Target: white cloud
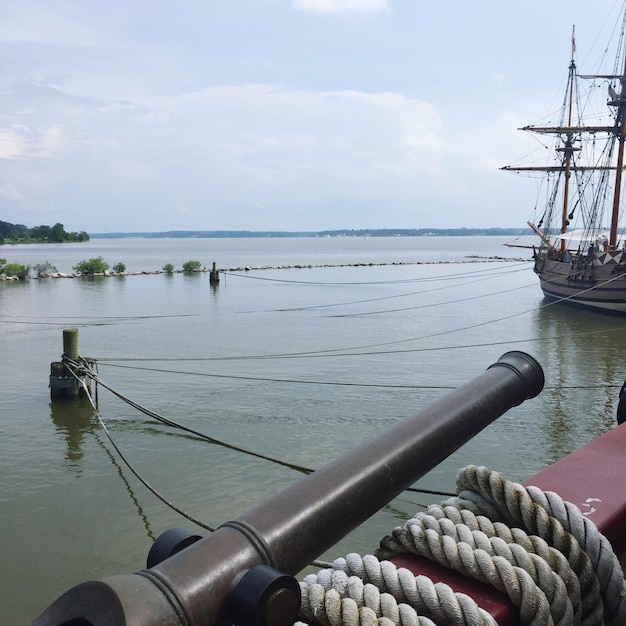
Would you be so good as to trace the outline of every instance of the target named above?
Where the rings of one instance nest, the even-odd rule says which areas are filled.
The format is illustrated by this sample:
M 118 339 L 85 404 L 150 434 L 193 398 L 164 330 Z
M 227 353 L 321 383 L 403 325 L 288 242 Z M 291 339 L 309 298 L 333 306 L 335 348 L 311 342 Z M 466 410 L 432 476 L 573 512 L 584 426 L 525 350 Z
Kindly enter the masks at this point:
M 19 157 L 27 153 L 28 145 L 28 141 L 26 135 L 25 128 L 14 124 L 4 129 L 0 129 L 0 159 L 11 159 Z
M 63 148 L 64 136 L 63 129 L 58 125 L 54 125 L 44 129 L 42 133 L 36 149 L 36 154 L 39 156 L 50 157 L 59 152 Z
M 59 152 L 63 137 L 62 129 L 55 125 L 46 127 L 38 131 L 26 125 L 20 124 L 12 124 L 0 131 L 0 159 L 15 159 L 34 156 L 41 157 L 49 157 Z
M 291 6 L 295 9 L 310 12 L 326 14 L 364 13 L 385 12 L 389 10 L 389 4 L 388 0 L 293 0 Z
M 546 108 L 536 101 L 547 92 L 545 83 L 520 95 L 515 88 L 528 82 L 502 80 L 534 64 L 519 61 L 518 27 L 502 11 L 487 38 L 479 29 L 467 29 L 468 20 L 489 26 L 486 7 L 464 3 L 451 15 L 441 3 L 394 2 L 384 0 L 244 0 L 238 9 L 233 3 L 186 2 L 187 12 L 175 11 L 165 3 L 111 1 L 106 4 L 25 0 L 0 4 L 0 90 L 4 95 L 0 121 L 0 196 L 19 215 L 53 206 L 62 207 L 61 221 L 88 220 L 109 221 L 111 231 L 134 219 L 138 228 L 149 212 L 160 228 L 247 228 L 308 228 L 344 224 L 365 225 L 385 222 L 395 225 L 413 224 L 417 215 L 470 225 L 474 219 L 506 225 L 520 221 L 502 213 L 497 186 L 506 187 L 508 177 L 496 168 L 528 150 L 514 132 L 519 120 L 502 118 L 508 108 L 528 121 Z M 372 18 L 336 22 L 339 16 Z M 303 19 L 314 14 L 329 19 Z
M 46 113 L 58 124 L 35 123 L 36 114 L 32 114 L 28 126 L 9 128 L 6 134 L 11 140 L 1 155 L 16 162 L 11 182 L 19 189 L 29 189 L 24 204 L 34 204 L 49 196 L 60 196 L 68 207 L 87 203 L 95 210 L 115 205 L 122 215 L 146 197 L 155 213 L 175 222 L 176 207 L 185 207 L 190 222 L 202 227 L 212 223 L 207 207 L 220 207 L 221 221 L 228 210 L 242 222 L 259 218 L 246 213 L 260 205 L 270 207 L 266 214 L 296 206 L 310 221 L 310 208 L 325 205 L 330 197 L 369 204 L 382 197 L 387 202 L 402 201 L 447 185 L 451 177 L 444 169 L 445 147 L 442 119 L 431 104 L 392 92 L 369 93 L 356 90 L 302 90 L 267 84 L 214 86 L 176 96 L 151 96 L 126 107 L 108 106 L 106 102 L 74 99 L 56 102 Z M 300 214 L 290 209 L 294 229 Z M 68 183 L 79 179 L 79 186 Z
M 444 144 L 440 137 L 442 122 L 432 105 L 394 93 L 366 93 L 352 90 L 336 91 L 291 90 L 269 85 L 246 85 L 212 88 L 157 103 L 150 120 L 157 120 L 163 146 L 178 145 L 180 150 L 187 151 L 194 161 L 219 170 L 224 177 L 262 186 L 291 185 L 299 181 L 315 185 L 315 179 L 329 178 L 339 189 L 359 180 L 360 193 L 380 183 L 378 179 L 391 173 L 406 179 L 427 172 L 429 178 L 441 172 L 440 166 Z

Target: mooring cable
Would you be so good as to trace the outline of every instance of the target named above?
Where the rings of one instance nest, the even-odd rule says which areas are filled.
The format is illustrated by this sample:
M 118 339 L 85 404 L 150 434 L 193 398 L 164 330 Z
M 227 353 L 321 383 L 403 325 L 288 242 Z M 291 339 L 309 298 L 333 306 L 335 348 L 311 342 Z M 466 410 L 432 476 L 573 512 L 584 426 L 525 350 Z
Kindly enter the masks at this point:
M 255 355 L 196 357 L 101 357 L 97 360 L 105 366 L 114 362 L 200 362 L 260 360 L 346 356 L 356 356 L 386 354 L 398 354 L 452 350 L 482 347 L 491 347 L 515 344 L 550 341 L 560 338 L 560 334 L 548 336 L 468 344 L 459 344 L 447 346 L 439 346 L 365 352 L 348 352 L 348 350 L 359 348 L 334 349 L 315 351 L 307 351 L 288 353 L 279 353 Z M 626 330 L 626 326 L 620 326 L 615 328 L 584 331 L 576 334 L 580 337 L 615 332 L 622 332 Z M 347 352 L 338 352 L 345 349 Z
M 450 390 L 456 387 L 449 385 L 429 385 L 362 383 L 293 379 L 252 376 L 218 374 L 214 373 L 173 370 L 171 369 L 124 365 L 108 362 L 102 364 L 105 366 L 124 369 L 129 369 L 143 371 L 149 371 L 161 373 L 167 373 L 215 378 L 252 381 L 255 382 L 268 382 L 293 384 L 322 385 L 369 388 L 406 389 L 435 389 Z
M 83 389 L 92 407 L 100 425 L 114 449 L 131 472 L 157 499 L 184 518 L 209 532 L 215 532 L 216 528 L 203 522 L 174 504 L 153 487 L 148 481 L 143 478 L 126 457 L 115 442 L 104 422 L 87 386 L 80 376 L 76 373 L 75 369 L 103 386 L 112 393 L 121 399 L 125 399 L 99 379 L 89 367 L 87 362 L 79 363 L 64 356 L 64 361 L 69 365 L 68 369 L 77 382 Z M 238 449 L 234 447 L 194 431 L 165 418 L 161 418 L 167 424 L 197 435 L 204 439 L 209 439 L 213 442 L 235 450 Z M 445 496 L 453 496 L 453 493 L 408 488 L 406 490 Z M 321 568 L 331 567 L 331 563 L 320 559 L 311 560 L 310 566 Z M 238 450 L 256 457 L 271 459 L 242 449 Z M 294 469 L 298 467 L 275 460 L 273 461 Z M 143 410 L 137 404 L 130 401 L 131 406 Z M 95 359 L 91 359 L 89 365 L 97 363 Z M 315 470 L 308 470 L 307 473 L 311 473 Z M 154 417 L 158 415 L 150 411 Z
M 483 294 L 478 294 L 453 300 L 441 301 L 426 304 L 422 304 L 392 309 L 386 309 L 371 311 L 352 313 L 346 313 L 331 315 L 328 317 L 337 317 L 341 318 L 356 317 L 408 311 L 412 310 L 433 308 L 439 306 L 443 306 L 451 304 L 457 304 L 465 302 L 493 296 L 529 288 L 534 287 L 535 282 L 495 292 Z
M 101 385 L 125 403 L 148 416 L 164 424 L 176 429 L 182 430 L 213 444 L 260 459 L 269 461 L 278 465 L 306 474 L 312 473 L 316 470 L 310 468 L 248 450 L 248 449 L 228 443 L 176 422 L 138 404 L 112 388 L 90 369 L 83 366 L 81 364 L 64 357 L 64 360 L 74 368 L 78 369 L 95 382 Z M 433 495 L 450 496 L 449 492 L 410 487 L 405 491 Z M 98 361 L 93 358 L 94 363 Z
M 288 284 L 323 286 L 360 286 L 406 284 L 424 282 L 439 281 L 446 278 L 460 278 L 481 272 L 492 272 L 491 269 L 471 271 L 464 274 L 444 275 L 440 277 L 432 276 L 406 279 L 379 281 L 347 282 L 313 281 L 302 281 L 277 278 L 271 278 L 249 274 L 249 271 L 269 269 L 283 269 L 279 267 L 271 268 L 252 267 L 243 274 L 230 270 L 220 270 L 221 274 L 235 277 L 268 282 L 278 282 Z M 429 261 L 377 263 L 370 262 L 356 263 L 341 265 L 302 265 L 301 268 L 314 269 L 326 269 L 335 268 L 358 267 L 404 266 L 413 265 L 427 266 L 437 265 L 486 263 L 495 261 L 527 265 L 530 260 L 510 259 L 505 258 L 479 259 L 474 258 L 468 261 Z M 296 266 L 289 269 L 301 269 Z
M 311 469 L 292 463 L 261 454 L 221 440 L 181 424 L 163 416 L 133 401 L 121 393 L 115 390 L 107 384 L 98 376 L 89 370 L 85 370 L 85 374 L 97 383 L 102 386 L 125 403 L 146 415 L 170 427 L 185 431 L 209 442 L 237 452 L 243 453 L 256 458 L 267 460 L 279 465 L 307 474 L 312 473 Z
M 89 374 L 90 370 L 75 361 L 67 360 L 66 362 L 72 366 L 67 368 L 82 387 L 94 411 L 94 414 L 111 444 L 124 463 L 137 479 L 156 497 L 164 504 L 185 518 L 210 532 L 214 532 L 215 528 L 211 527 L 175 505 L 153 487 L 148 481 L 143 478 L 126 457 L 115 442 L 107 428 L 97 408 L 85 383 L 77 373 L 76 375 L 75 368 L 91 378 Z
M 454 283 L 428 289 L 406 293 L 343 302 L 284 308 L 270 309 L 267 311 L 285 312 L 314 310 L 342 306 L 346 306 L 407 297 L 455 288 L 458 284 Z M 475 277 L 478 273 L 474 272 L 466 274 L 456 275 L 451 279 L 456 280 L 462 280 L 468 277 Z M 489 274 L 489 277 L 509 275 L 512 273 L 517 273 L 522 271 L 518 269 L 511 271 L 501 272 Z M 477 282 L 484 281 L 485 276 L 480 276 L 475 280 L 464 282 L 464 286 L 470 284 Z
M 391 346 L 451 335 L 455 333 L 471 330 L 511 319 L 553 306 L 565 301 L 571 300 L 574 296 L 564 298 L 548 302 L 536 307 L 519 311 L 497 318 L 475 323 L 469 325 L 428 334 L 417 337 L 412 337 L 389 341 L 312 351 L 307 351 L 288 353 L 278 353 L 270 355 L 245 355 L 246 359 L 285 358 L 294 358 L 338 355 L 339 356 L 357 356 L 373 354 L 416 352 L 432 350 L 441 350 L 441 347 L 429 348 L 421 348 L 389 351 L 357 352 L 353 351 Z M 237 357 L 213 357 L 206 360 L 214 360 L 243 359 L 244 355 Z M 499 345 L 512 342 L 508 341 L 480 345 Z M 112 360 L 119 361 L 126 360 L 121 358 L 111 359 L 102 358 L 101 361 Z M 524 341 L 536 341 L 539 339 L 521 340 Z M 203 357 L 191 360 L 205 360 Z M 615 280 L 615 278 L 603 283 L 604 284 Z M 446 349 L 454 349 L 454 346 Z M 584 293 L 589 290 L 577 293 Z M 598 332 L 608 332 L 603 330 Z

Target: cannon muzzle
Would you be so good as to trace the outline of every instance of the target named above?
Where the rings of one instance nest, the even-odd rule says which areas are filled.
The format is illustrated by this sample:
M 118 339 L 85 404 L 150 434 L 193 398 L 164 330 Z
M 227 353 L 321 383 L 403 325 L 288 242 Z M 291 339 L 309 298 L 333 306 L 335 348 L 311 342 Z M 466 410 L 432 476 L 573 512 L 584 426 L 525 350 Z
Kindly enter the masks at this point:
M 523 352 L 513 351 L 505 354 L 478 377 L 333 462 L 318 470 L 232 521 L 225 522 L 211 535 L 194 542 L 154 566 L 130 575 L 121 575 L 81 584 L 67 591 L 32 622 L 32 626 L 206 626 L 240 624 L 279 626 L 293 623 L 299 604 L 299 590 L 292 577 L 510 408 L 538 395 L 544 384 L 543 370 L 536 360 Z

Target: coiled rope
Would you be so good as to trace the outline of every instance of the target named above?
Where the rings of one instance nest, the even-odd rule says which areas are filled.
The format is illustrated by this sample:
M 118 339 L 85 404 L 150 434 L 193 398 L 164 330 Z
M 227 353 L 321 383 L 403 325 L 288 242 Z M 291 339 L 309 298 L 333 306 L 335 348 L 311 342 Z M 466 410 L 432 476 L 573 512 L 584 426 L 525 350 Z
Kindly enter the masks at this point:
M 483 467 L 469 466 L 460 470 L 457 479 L 457 495 L 420 513 L 382 539 L 375 555 L 361 556 L 354 554 L 335 560 L 331 567 L 306 577 L 301 583 L 302 599 L 300 625 L 312 622 L 335 626 L 424 626 L 433 624 L 459 626 L 496 626 L 494 618 L 478 606 L 474 600 L 442 583 L 434 584 L 425 576 L 415 576 L 406 568 L 398 568 L 388 560 L 400 552 L 417 554 L 496 588 L 506 594 L 519 611 L 521 623 L 535 626 L 626 625 L 626 584 L 620 564 L 608 541 L 579 509 L 553 493 L 507 481 L 502 475 Z

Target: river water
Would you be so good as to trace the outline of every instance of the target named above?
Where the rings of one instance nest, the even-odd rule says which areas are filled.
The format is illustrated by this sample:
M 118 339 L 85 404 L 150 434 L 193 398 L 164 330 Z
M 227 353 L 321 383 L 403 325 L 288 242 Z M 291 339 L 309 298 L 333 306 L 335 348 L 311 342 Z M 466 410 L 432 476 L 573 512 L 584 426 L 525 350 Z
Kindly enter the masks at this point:
M 539 397 L 514 408 L 424 477 L 416 487 L 453 491 L 456 470 L 470 463 L 486 465 L 520 481 L 614 426 L 618 392 L 626 376 L 624 319 L 546 304 L 532 270 L 529 250 L 504 247 L 505 239 L 495 237 L 393 238 L 179 239 L 121 239 L 59 245 L 4 246 L 0 253 L 7 261 L 34 265 L 48 261 L 66 273 L 80 260 L 101 256 L 111 265 L 123 261 L 129 272 L 156 271 L 169 262 L 179 269 L 187 259 L 223 269 L 219 286 L 210 286 L 208 272 L 0 282 L 0 379 L 0 532 L 0 624 L 26 624 L 66 589 L 86 580 L 141 570 L 154 537 L 176 525 L 206 533 L 159 500 L 133 474 L 110 442 L 88 401 L 51 404 L 48 386 L 50 363 L 61 358 L 63 327 L 79 328 L 80 355 L 97 359 L 99 375 L 108 386 L 150 410 L 207 435 L 257 453 L 311 468 L 320 467 L 476 376 L 509 350 L 524 350 L 538 359 L 546 372 L 546 388 Z M 140 413 L 99 385 L 97 407 L 114 443 L 139 475 L 176 507 L 213 528 L 238 516 L 302 477 L 291 469 L 180 432 Z M 442 498 L 406 492 L 322 557 L 333 558 L 351 552 L 372 553 L 382 536 L 426 504 Z

